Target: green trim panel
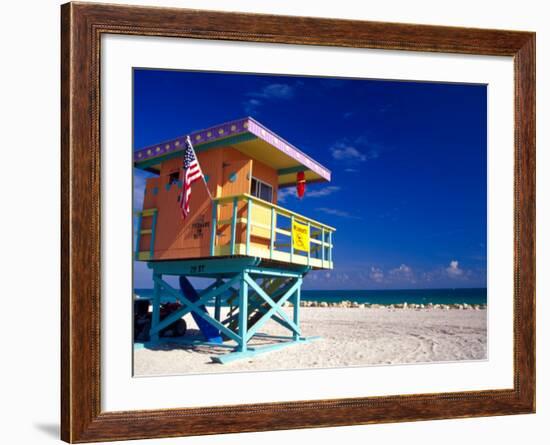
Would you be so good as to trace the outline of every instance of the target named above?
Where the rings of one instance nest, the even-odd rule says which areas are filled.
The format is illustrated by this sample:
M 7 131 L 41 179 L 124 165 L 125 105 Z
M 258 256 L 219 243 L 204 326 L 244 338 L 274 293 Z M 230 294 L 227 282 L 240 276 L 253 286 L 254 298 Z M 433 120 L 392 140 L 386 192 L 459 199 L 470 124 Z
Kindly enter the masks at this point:
M 239 143 L 246 142 L 257 139 L 258 138 L 254 135 L 248 132 L 237 135 L 230 136 L 225 138 L 216 140 L 211 142 L 204 143 L 199 145 L 195 145 L 195 152 L 199 153 L 215 148 L 227 146 L 229 144 L 235 144 Z
M 297 166 L 288 168 L 280 169 L 277 172 L 279 176 L 292 173 L 297 173 L 301 171 L 307 171 L 311 170 L 302 165 Z

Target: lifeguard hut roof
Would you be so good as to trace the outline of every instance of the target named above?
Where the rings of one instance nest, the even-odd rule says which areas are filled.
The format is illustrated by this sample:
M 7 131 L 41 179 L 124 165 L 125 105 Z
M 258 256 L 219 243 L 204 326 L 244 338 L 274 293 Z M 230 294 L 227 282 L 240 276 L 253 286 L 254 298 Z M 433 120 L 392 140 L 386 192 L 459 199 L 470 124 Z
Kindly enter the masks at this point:
M 318 182 L 331 181 L 331 171 L 261 124 L 251 117 L 246 117 L 191 133 L 190 137 L 196 152 L 200 153 L 207 150 L 226 146 L 230 146 L 240 151 L 250 157 L 278 170 L 279 187 L 295 185 L 297 172 L 304 171 L 306 182 Z M 186 135 L 143 148 L 134 152 L 134 167 L 156 173 L 160 172 L 160 164 L 164 161 L 181 155 L 184 148 Z

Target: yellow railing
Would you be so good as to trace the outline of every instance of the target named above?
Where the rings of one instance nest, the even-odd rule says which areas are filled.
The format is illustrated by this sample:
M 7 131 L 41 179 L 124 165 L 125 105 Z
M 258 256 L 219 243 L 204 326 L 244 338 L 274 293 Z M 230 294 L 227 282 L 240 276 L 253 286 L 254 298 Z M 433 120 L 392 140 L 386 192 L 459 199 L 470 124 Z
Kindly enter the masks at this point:
M 212 231 L 210 247 L 211 256 L 226 255 L 238 255 L 255 256 L 268 259 L 320 268 L 332 269 L 333 263 L 333 234 L 335 228 L 306 217 L 295 212 L 247 194 L 241 194 L 214 199 L 212 211 Z M 292 237 L 295 225 L 301 225 L 303 233 L 307 233 L 299 249 L 295 248 L 295 241 Z M 230 236 L 228 242 L 219 243 L 218 236 L 218 226 L 230 227 Z M 219 216 L 219 209 L 230 204 L 230 217 L 222 219 Z M 237 237 L 237 225 L 245 227 L 244 240 L 240 230 Z M 262 240 L 262 243 L 251 243 L 251 237 Z M 277 240 L 281 238 L 288 238 L 289 242 L 281 242 Z M 242 214 L 247 213 L 239 217 L 239 206 Z M 288 222 L 288 227 L 282 223 Z

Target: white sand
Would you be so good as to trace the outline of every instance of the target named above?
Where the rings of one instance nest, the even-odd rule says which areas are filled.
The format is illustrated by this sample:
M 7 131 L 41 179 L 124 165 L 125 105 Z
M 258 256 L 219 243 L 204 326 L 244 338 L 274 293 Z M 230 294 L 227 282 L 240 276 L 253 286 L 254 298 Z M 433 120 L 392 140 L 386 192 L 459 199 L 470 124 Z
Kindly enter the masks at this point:
M 168 375 L 192 373 L 208 373 L 337 367 L 469 360 L 486 359 L 487 332 L 486 327 L 486 310 L 434 309 L 348 308 L 323 308 L 303 307 L 300 312 L 302 331 L 304 336 L 321 336 L 322 338 L 307 344 L 294 345 L 277 351 L 225 364 L 212 363 L 210 356 L 228 352 L 225 348 L 195 347 L 176 345 L 164 345 L 157 350 L 139 349 L 134 353 L 134 372 L 136 376 L 153 375 Z M 260 332 L 278 335 L 287 335 L 288 331 L 272 321 L 268 321 Z M 189 337 L 200 338 L 196 326 L 190 317 L 186 317 Z M 249 345 L 271 344 L 275 341 L 254 338 Z M 290 315 L 292 309 L 284 308 Z

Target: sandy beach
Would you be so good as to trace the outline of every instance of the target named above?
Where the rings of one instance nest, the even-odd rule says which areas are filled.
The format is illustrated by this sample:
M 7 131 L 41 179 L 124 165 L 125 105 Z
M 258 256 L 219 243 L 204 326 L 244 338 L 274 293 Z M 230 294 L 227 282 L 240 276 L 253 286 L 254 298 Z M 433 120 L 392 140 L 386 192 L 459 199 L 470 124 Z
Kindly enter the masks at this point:
M 487 354 L 486 309 L 460 309 L 436 308 L 410 309 L 382 307 L 353 308 L 333 307 L 302 307 L 301 312 L 302 333 L 306 336 L 320 336 L 321 338 L 310 343 L 291 346 L 277 351 L 222 365 L 211 362 L 210 355 L 227 353 L 227 348 L 194 347 L 171 344 L 164 344 L 155 349 L 136 349 L 134 355 L 134 376 L 140 376 L 277 370 L 284 369 L 299 369 L 432 362 L 440 362 L 485 359 Z M 274 335 L 288 335 L 286 330 L 270 320 L 262 329 L 263 333 Z M 201 339 L 192 318 L 186 318 L 188 325 L 188 337 Z M 269 345 L 275 341 L 254 337 L 249 345 Z M 286 307 L 289 315 L 293 309 Z

